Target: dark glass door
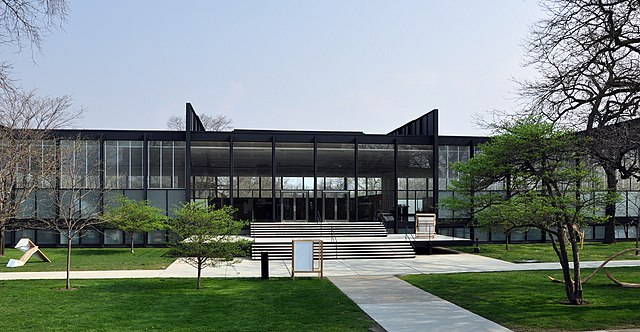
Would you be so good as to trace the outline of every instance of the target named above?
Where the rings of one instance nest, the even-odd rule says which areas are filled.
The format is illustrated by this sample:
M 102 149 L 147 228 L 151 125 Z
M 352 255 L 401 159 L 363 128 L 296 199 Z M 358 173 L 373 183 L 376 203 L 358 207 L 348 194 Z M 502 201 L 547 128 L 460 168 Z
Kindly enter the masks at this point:
M 280 203 L 281 221 L 308 221 L 308 199 L 305 191 L 281 191 Z
M 323 217 L 324 221 L 349 221 L 349 198 L 350 196 L 348 191 L 323 191 Z

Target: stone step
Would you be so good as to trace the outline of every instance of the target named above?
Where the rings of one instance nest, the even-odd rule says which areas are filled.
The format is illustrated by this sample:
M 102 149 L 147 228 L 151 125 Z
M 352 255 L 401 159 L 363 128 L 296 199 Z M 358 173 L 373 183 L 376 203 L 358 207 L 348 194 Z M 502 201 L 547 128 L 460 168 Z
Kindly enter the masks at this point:
M 256 222 L 251 224 L 251 236 L 256 238 L 271 237 L 329 237 L 333 236 L 338 237 L 383 237 L 387 235 L 386 229 L 381 223 L 373 222 L 354 222 L 332 223 L 304 222 Z
M 410 243 L 406 242 L 376 241 L 367 241 L 365 242 L 324 242 L 323 247 L 324 259 L 357 259 L 380 258 L 415 258 L 415 253 Z M 259 259 L 262 251 L 269 251 L 269 259 L 291 259 L 291 242 L 268 242 L 266 243 L 254 243 L 252 246 L 252 259 Z

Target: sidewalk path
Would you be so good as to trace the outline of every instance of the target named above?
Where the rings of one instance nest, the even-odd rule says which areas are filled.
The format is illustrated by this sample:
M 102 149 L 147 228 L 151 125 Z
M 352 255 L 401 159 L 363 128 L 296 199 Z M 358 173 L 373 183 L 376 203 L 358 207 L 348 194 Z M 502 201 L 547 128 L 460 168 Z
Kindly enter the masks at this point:
M 510 331 L 502 326 L 422 290 L 408 283 L 393 276 L 337 276 L 329 278 L 335 285 L 381 326 L 389 332 L 439 331 L 454 332 Z
M 324 265 L 324 276 L 381 276 L 415 274 L 457 273 L 474 272 L 540 270 L 549 270 L 560 269 L 559 263 L 537 263 L 517 264 L 481 256 L 469 254 L 451 254 L 443 255 L 418 256 L 412 259 L 370 259 L 348 260 L 325 260 Z M 101 271 L 72 271 L 72 278 L 81 279 L 138 278 L 194 278 L 197 270 L 181 260 L 177 260 L 164 270 L 123 270 Z M 203 277 L 261 277 L 260 260 L 243 260 L 238 264 L 231 266 L 224 265 L 214 268 L 204 268 Z M 65 279 L 65 271 L 49 272 L 20 272 L 16 267 L 15 272 L 0 272 L 0 280 L 31 279 Z M 290 277 L 291 260 L 271 260 L 269 264 L 269 276 L 274 277 Z M 615 261 L 608 263 L 607 267 L 640 266 L 640 260 Z M 596 267 L 602 262 L 581 262 L 583 268 Z

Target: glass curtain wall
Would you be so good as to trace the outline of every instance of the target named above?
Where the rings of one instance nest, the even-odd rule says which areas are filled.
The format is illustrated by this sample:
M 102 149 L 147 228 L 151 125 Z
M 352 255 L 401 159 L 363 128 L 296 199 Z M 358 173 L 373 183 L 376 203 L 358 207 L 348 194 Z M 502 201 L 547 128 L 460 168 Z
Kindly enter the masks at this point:
M 439 177 L 438 179 L 439 199 L 442 199 L 443 197 L 452 196 L 453 192 L 449 190 L 449 186 L 452 180 L 456 179 L 458 176 L 452 167 L 454 163 L 467 161 L 470 157 L 470 146 L 460 146 L 444 145 L 439 147 Z M 440 207 L 438 209 L 438 218 L 454 218 L 458 217 L 453 211 Z
M 325 221 L 356 221 L 355 200 L 355 145 L 342 143 L 317 143 L 317 177 L 316 218 L 320 218 Z
M 277 219 L 283 221 L 306 221 L 313 220 L 316 213 L 314 195 L 314 160 L 313 143 L 290 143 L 278 142 L 275 149 L 276 167 L 276 189 Z
M 192 190 L 191 197 L 196 201 L 202 202 L 210 206 L 214 206 L 218 207 L 230 204 L 230 144 L 227 142 L 196 142 L 191 142 L 191 186 Z
M 435 212 L 433 198 L 433 150 L 432 146 L 426 145 L 398 145 L 398 206 L 403 216 L 407 213 L 408 221 L 414 222 L 414 217 L 416 212 Z
M 55 175 L 47 176 L 37 176 L 51 167 L 51 163 L 56 163 L 56 142 L 47 140 L 30 144 L 29 151 L 28 165 L 24 165 L 28 173 L 17 173 L 18 178 L 16 190 L 20 196 L 24 191 L 20 188 L 24 188 L 33 184 L 34 178 L 38 181 L 36 190 L 32 191 L 16 212 L 17 219 L 46 218 L 55 218 L 57 215 L 57 208 L 55 202 L 57 191 L 55 190 L 57 180 Z M 33 173 L 35 176 L 28 175 Z
M 37 218 L 57 218 L 57 208 L 55 203 L 57 195 L 56 186 L 56 182 L 55 175 L 42 180 L 36 192 L 36 196 L 35 205 Z M 56 142 L 50 140 L 42 142 L 41 149 L 42 152 L 41 157 L 36 159 L 44 160 L 43 159 L 55 158 L 56 152 Z
M 184 171 L 185 142 L 181 141 L 150 141 L 148 144 L 148 157 L 149 161 L 148 170 L 149 177 L 148 188 L 184 188 Z
M 396 186 L 395 170 L 394 145 L 390 144 L 359 144 L 358 149 L 358 212 L 359 220 L 366 221 L 375 221 L 394 220 L 395 216 L 395 184 Z M 393 225 L 387 225 L 388 228 Z
M 233 142 L 233 206 L 238 209 L 237 217 L 244 220 L 265 221 L 269 221 L 273 220 L 274 214 L 274 208 L 272 198 L 272 142 Z
M 111 189 L 142 189 L 144 185 L 143 170 L 143 141 L 104 141 L 105 175 L 105 187 Z
M 148 188 L 147 195 L 150 205 L 160 208 L 169 216 L 173 215 L 173 210 L 179 206 L 184 200 L 185 177 L 185 141 L 148 141 Z
M 202 142 L 194 141 L 191 148 L 192 198 L 211 204 L 221 205 L 231 204 L 238 209 L 237 218 L 254 221 L 371 221 L 394 220 L 396 214 L 404 221 L 411 222 L 416 212 L 433 211 L 433 147 L 429 145 L 397 145 L 397 167 L 395 144 L 359 144 L 356 161 L 356 145 L 351 143 L 316 143 L 316 153 L 314 157 L 314 142 L 252 142 Z M 395 212 L 396 204 L 402 208 Z
M 59 168 L 60 182 L 59 199 L 56 199 L 56 204 L 62 215 L 68 215 L 72 214 L 84 218 L 89 218 L 94 217 L 102 211 L 100 191 L 96 190 L 101 187 L 100 178 L 100 144 L 98 141 L 70 140 L 60 140 L 59 146 L 60 170 Z

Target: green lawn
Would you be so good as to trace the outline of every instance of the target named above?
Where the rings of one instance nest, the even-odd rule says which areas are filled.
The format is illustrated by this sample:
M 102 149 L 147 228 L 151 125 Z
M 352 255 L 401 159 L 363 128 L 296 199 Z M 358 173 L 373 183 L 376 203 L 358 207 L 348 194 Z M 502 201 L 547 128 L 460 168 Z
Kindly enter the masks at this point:
M 135 248 L 135 255 L 131 255 L 129 248 L 73 248 L 71 258 L 72 270 L 101 270 L 164 269 L 170 265 L 176 258 L 168 255 L 169 249 L 165 248 Z M 25 266 L 15 268 L 7 268 L 6 265 L 9 259 L 18 259 L 22 256 L 23 252 L 12 248 L 5 248 L 6 257 L 0 257 L 0 272 L 50 271 L 64 271 L 66 268 L 66 248 L 40 248 L 52 262 L 48 263 L 41 261 L 36 257 L 32 257 Z
M 509 250 L 505 250 L 505 244 L 480 244 L 481 251 L 480 255 L 512 262 L 518 260 L 538 260 L 542 262 L 558 262 L 557 256 L 553 250 L 551 243 L 535 243 L 531 244 L 509 244 Z M 622 251 L 623 249 L 635 247 L 635 242 L 617 242 L 619 243 L 609 245 L 598 243 L 585 243 L 583 248 L 580 252 L 580 261 L 599 261 L 604 260 L 612 254 Z M 615 260 L 629 260 L 640 259 L 640 256 L 636 256 L 634 251 L 620 256 Z M 473 247 L 452 247 L 450 248 L 462 252 L 473 253 Z
M 433 275 L 409 275 L 401 278 L 436 295 L 516 331 L 565 330 L 589 330 L 635 328 L 640 328 L 640 289 L 620 288 L 607 279 L 602 271 L 587 283 L 584 287 L 585 300 L 589 303 L 583 306 L 572 306 L 561 303 L 566 300 L 562 284 L 549 282 L 546 278 L 549 274 L 561 279 L 560 271 L 526 271 L 518 272 L 472 273 Z M 617 279 L 622 281 L 640 283 L 640 268 L 613 268 L 609 269 Z M 582 270 L 584 275 L 593 270 Z
M 327 280 L 299 278 L 295 279 L 262 279 L 203 279 L 203 289 L 195 290 L 196 279 L 126 279 L 104 280 L 74 280 L 73 285 L 79 289 L 72 291 L 59 290 L 64 286 L 64 281 L 45 280 L 1 281 L 2 297 L 0 304 L 0 331 L 41 331 L 45 330 L 76 331 L 139 331 L 144 330 L 173 331 L 367 331 L 374 323 L 354 303 Z

